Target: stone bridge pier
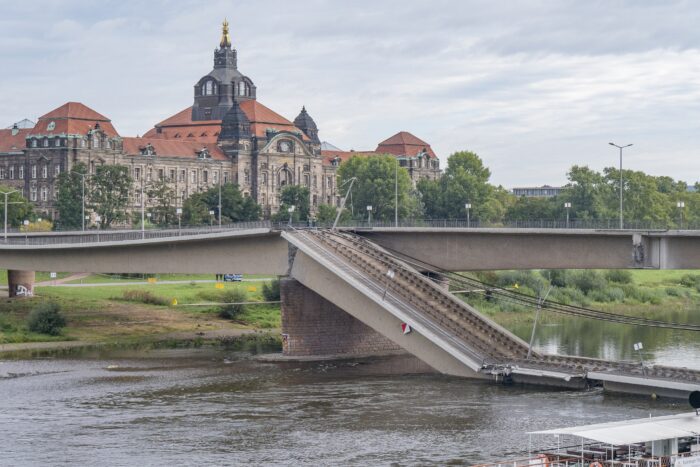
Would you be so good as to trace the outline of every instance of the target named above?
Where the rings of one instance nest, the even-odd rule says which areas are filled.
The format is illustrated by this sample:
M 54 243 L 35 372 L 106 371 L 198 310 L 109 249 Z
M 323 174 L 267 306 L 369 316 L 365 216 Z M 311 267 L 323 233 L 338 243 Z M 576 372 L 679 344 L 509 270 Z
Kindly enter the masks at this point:
M 24 297 L 33 295 L 35 279 L 35 271 L 9 270 L 7 271 L 8 277 L 8 295 L 10 298 L 15 297 Z
M 294 279 L 282 277 L 280 286 L 281 292 L 281 312 L 283 347 L 283 354 L 290 357 L 309 356 L 338 356 L 373 355 L 402 350 L 399 346 Z

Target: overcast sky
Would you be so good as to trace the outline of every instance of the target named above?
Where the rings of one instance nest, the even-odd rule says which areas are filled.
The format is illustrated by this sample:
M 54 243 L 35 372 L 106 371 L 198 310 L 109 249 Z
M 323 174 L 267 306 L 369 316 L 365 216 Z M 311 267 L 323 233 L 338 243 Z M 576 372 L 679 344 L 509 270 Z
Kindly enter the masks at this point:
M 492 170 L 492 181 L 505 187 L 564 183 L 568 167 L 583 163 L 597 169 L 618 164 L 618 152 L 607 143 L 635 144 L 625 152 L 624 166 L 694 182 L 700 180 L 700 7 L 699 1 L 459 1 L 422 0 L 178 1 L 0 1 L 0 124 L 3 128 L 24 117 L 33 119 L 68 101 L 80 101 L 110 118 L 122 136 L 142 134 L 156 123 L 192 104 L 194 84 L 213 67 L 213 49 L 218 45 L 221 21 L 227 16 L 239 58 L 239 69 L 257 84 L 259 101 L 292 120 L 304 104 L 319 126 L 321 139 L 347 150 L 374 149 L 380 141 L 404 129 L 429 142 L 445 164 L 448 154 L 460 150 L 475 150 Z

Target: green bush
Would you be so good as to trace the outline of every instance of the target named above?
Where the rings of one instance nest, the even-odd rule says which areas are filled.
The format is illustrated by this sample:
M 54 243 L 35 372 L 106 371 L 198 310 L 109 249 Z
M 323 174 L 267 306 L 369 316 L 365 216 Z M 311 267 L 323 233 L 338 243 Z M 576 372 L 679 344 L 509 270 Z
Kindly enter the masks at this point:
M 683 289 L 678 287 L 665 287 L 665 292 L 667 296 L 676 297 L 688 297 L 689 295 L 689 291 Z
M 262 294 L 266 302 L 267 301 L 279 301 L 281 296 L 280 293 L 280 282 L 279 278 L 274 280 L 264 282 L 262 288 Z
M 610 270 L 606 271 L 604 275 L 606 280 L 610 282 L 621 284 L 630 284 L 633 280 L 633 276 L 631 271 L 620 269 Z
M 131 290 L 125 290 L 122 295 L 122 300 L 141 303 L 155 305 L 167 305 L 170 303 L 166 298 L 158 296 L 146 290 L 136 289 Z
M 61 329 L 66 325 L 66 321 L 60 311 L 60 305 L 53 302 L 46 302 L 38 305 L 31 311 L 27 318 L 27 327 L 29 331 L 44 334 L 55 336 L 60 334 Z
M 567 275 L 567 281 L 569 286 L 575 287 L 587 294 L 594 290 L 600 290 L 607 287 L 607 282 L 600 274 L 593 270 L 576 270 L 574 271 L 570 271 Z
M 595 301 L 604 303 L 609 302 L 620 302 L 624 301 L 625 297 L 625 293 L 621 288 L 617 287 L 608 287 L 604 289 L 597 289 L 590 292 L 588 296 Z
M 699 276 L 697 275 L 690 274 L 686 274 L 681 277 L 680 284 L 686 287 L 690 287 L 693 288 L 697 287 L 697 286 L 699 282 Z
M 247 294 L 244 290 L 237 288 L 236 288 L 225 291 L 220 297 L 220 298 L 224 304 L 219 308 L 219 314 L 222 318 L 231 319 L 236 319 L 238 316 L 246 311 L 247 306 L 239 303 L 247 301 Z
M 536 296 L 538 291 L 546 291 L 548 285 L 548 281 L 540 275 L 536 274 L 531 271 L 504 271 L 497 274 L 498 278 L 497 285 L 506 288 L 510 288 L 517 284 L 520 292 L 525 294 L 528 289 L 535 292 L 530 294 Z
M 568 304 L 572 304 L 582 306 L 586 306 L 590 304 L 590 299 L 580 290 L 576 288 L 570 287 L 561 288 L 555 289 L 551 292 L 550 297 L 552 300 L 562 302 Z
M 540 272 L 543 277 L 550 281 L 553 286 L 558 287 L 567 287 L 567 270 L 549 269 L 551 270 L 544 270 Z

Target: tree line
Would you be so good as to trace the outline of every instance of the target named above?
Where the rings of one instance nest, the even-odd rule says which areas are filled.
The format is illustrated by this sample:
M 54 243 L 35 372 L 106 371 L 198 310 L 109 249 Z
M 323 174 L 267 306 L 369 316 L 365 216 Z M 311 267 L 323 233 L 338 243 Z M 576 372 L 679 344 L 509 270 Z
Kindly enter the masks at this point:
M 348 198 L 340 220 L 366 221 L 371 219 L 390 223 L 398 213 L 398 219 L 464 219 L 467 215 L 465 205 L 469 203 L 471 220 L 492 223 L 520 220 L 563 220 L 566 215 L 565 203 L 570 203 L 569 215 L 572 220 L 608 220 L 618 218 L 620 173 L 616 168 L 606 168 L 601 173 L 584 166 L 574 165 L 567 173 L 568 182 L 558 196 L 543 198 L 516 197 L 505 189 L 490 182 L 491 172 L 475 152 L 461 151 L 449 155 L 444 172 L 435 180 L 421 179 L 414 187 L 407 169 L 401 166 L 397 158 L 391 155 L 357 156 L 343 162 L 339 168 L 337 180 L 339 197 Z M 83 225 L 83 202 L 89 228 L 107 228 L 113 225 L 129 223 L 140 227 L 141 211 L 131 209 L 130 193 L 134 182 L 127 167 L 118 165 L 99 165 L 93 174 L 89 174 L 85 165 L 78 162 L 71 171 L 59 175 L 56 205 L 60 219 L 54 227 L 61 230 L 78 229 Z M 221 192 L 221 223 L 260 220 L 264 212 L 252 197 L 243 196 L 237 184 L 228 183 L 195 193 L 180 203 L 174 189 L 164 180 L 142 183 L 144 210 L 147 224 L 160 226 L 205 224 L 219 219 L 219 188 Z M 680 224 L 679 202 L 684 202 L 683 217 L 686 225 L 700 221 L 700 193 L 690 189 L 686 183 L 666 176 L 652 176 L 640 171 L 623 170 L 624 219 L 673 226 Z M 270 219 L 279 221 L 331 223 L 336 218 L 338 206 L 323 204 L 311 207 L 309 187 L 289 185 L 280 190 L 280 209 Z M 18 192 L 8 195 L 8 225 L 21 226 L 24 220 L 35 220 L 42 215 Z M 13 188 L 0 186 L 0 192 L 9 193 Z

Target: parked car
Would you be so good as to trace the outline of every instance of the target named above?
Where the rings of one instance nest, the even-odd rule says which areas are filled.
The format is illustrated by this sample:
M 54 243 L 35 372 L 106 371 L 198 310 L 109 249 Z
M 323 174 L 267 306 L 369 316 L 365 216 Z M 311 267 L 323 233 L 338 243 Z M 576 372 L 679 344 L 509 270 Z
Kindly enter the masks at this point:
M 243 278 L 241 274 L 224 274 L 223 280 L 226 282 L 238 282 L 242 281 Z

